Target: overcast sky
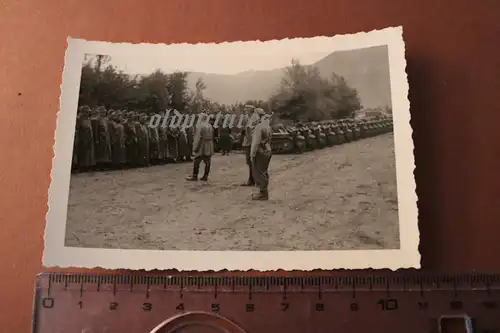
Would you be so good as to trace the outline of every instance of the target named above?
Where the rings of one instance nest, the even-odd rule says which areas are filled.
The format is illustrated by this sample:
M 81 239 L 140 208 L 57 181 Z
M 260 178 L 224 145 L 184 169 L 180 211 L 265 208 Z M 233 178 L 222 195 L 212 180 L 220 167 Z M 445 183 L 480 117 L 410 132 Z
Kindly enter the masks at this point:
M 264 42 L 245 42 L 217 44 L 202 44 L 194 45 L 182 44 L 174 45 L 152 44 L 116 44 L 109 48 L 110 52 L 106 53 L 112 57 L 111 64 L 130 74 L 148 74 L 156 69 L 160 69 L 165 72 L 172 72 L 176 70 L 223 74 L 233 74 L 251 70 L 267 70 L 281 68 L 290 65 L 292 58 L 296 58 L 303 64 L 311 64 L 323 58 L 334 51 L 337 46 L 333 38 L 311 38 L 309 39 L 298 39 Z

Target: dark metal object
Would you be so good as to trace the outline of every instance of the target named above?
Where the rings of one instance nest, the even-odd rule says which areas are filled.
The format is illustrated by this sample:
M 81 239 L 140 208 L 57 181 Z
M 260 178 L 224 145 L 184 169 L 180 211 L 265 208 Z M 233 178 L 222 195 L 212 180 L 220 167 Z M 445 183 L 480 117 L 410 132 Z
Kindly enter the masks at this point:
M 33 333 L 156 333 L 179 332 L 197 326 L 196 332 L 256 332 L 260 333 L 271 332 L 370 332 L 440 332 L 439 324 L 444 326 L 450 318 L 463 318 L 465 332 L 495 333 L 500 331 L 500 275 L 425 276 L 421 275 L 285 277 L 281 276 L 243 277 L 219 276 L 197 277 L 175 276 L 61 274 L 39 274 L 36 285 Z

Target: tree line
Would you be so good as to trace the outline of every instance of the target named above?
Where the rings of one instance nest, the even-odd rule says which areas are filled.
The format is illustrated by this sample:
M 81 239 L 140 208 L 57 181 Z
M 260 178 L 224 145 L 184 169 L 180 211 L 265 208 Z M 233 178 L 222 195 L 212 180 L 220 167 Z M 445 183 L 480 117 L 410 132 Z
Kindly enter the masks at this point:
M 79 98 L 79 106 L 87 105 L 92 108 L 103 106 L 107 109 L 136 111 L 149 114 L 162 112 L 168 109 L 174 109 L 182 113 L 219 112 L 240 114 L 245 104 L 252 104 L 267 110 L 271 109 L 280 119 L 311 121 L 352 117 L 355 111 L 362 109 L 360 100 L 357 90 L 348 85 L 344 78 L 332 72 L 328 79 L 321 75 L 317 67 L 301 65 L 298 60 L 292 60 L 291 65 L 285 68 L 279 87 L 273 92 L 268 100 L 249 100 L 230 105 L 218 103 L 209 99 L 205 94 L 206 85 L 200 77 L 197 82 L 194 90 L 188 89 L 188 78 L 189 72 L 178 71 L 171 73 L 165 73 L 158 69 L 146 76 L 128 74 L 112 65 L 111 57 L 103 55 L 87 55 L 82 68 Z

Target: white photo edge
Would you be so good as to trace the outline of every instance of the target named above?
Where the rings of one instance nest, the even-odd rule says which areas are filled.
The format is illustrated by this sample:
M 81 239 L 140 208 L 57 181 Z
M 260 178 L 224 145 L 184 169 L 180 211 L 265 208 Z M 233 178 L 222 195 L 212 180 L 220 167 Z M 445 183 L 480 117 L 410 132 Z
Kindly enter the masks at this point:
M 82 64 L 86 53 L 103 54 L 113 54 L 116 50 L 128 47 L 140 47 L 147 44 L 135 44 L 99 42 L 68 38 L 61 88 L 60 104 L 55 135 L 54 154 L 48 198 L 48 211 L 46 216 L 45 245 L 42 262 L 44 267 L 71 267 L 90 268 L 163 270 L 167 269 L 209 271 L 233 270 L 242 271 L 252 270 L 263 271 L 285 270 L 348 269 L 383 269 L 420 268 L 418 217 L 416 189 L 414 174 L 415 164 L 408 96 L 409 88 L 406 71 L 405 47 L 402 27 L 392 27 L 384 29 L 331 37 L 314 37 L 318 39 L 334 39 L 337 46 L 333 51 L 356 49 L 381 45 L 388 45 L 394 129 L 400 244 L 400 250 L 342 250 L 320 251 L 175 251 L 85 248 L 69 247 L 65 246 L 65 232 L 67 217 L 69 186 L 71 175 L 71 162 Z M 169 47 L 193 47 L 189 44 L 175 44 Z M 233 43 L 269 43 L 257 41 Z

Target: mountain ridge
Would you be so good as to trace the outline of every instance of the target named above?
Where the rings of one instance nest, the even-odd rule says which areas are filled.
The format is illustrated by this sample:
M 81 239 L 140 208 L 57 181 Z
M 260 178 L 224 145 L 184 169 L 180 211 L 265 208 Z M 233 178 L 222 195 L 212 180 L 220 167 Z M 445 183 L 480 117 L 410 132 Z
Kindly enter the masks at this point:
M 359 49 L 333 52 L 309 66 L 316 66 L 323 77 L 329 77 L 334 73 L 343 76 L 351 87 L 357 89 L 362 103 L 365 108 L 385 107 L 391 105 L 391 95 L 388 50 L 387 45 Z M 222 104 L 230 104 L 252 100 L 267 100 L 279 85 L 282 76 L 285 68 L 278 68 L 269 70 L 254 70 L 250 69 L 236 74 L 223 74 L 196 72 L 189 72 L 187 79 L 188 89 L 195 90 L 197 79 L 202 78 L 206 86 L 204 93 L 207 98 Z

